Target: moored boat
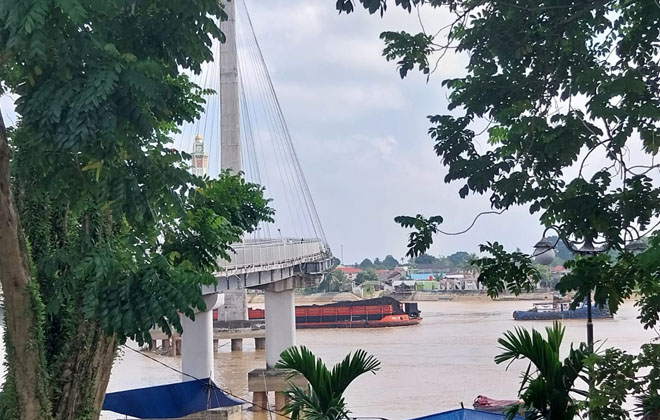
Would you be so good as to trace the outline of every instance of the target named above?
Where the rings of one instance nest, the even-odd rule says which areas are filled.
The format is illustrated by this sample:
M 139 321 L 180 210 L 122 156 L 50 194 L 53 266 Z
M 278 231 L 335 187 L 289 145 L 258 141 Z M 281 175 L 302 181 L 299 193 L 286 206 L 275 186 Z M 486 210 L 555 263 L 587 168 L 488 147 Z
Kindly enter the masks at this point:
M 552 302 L 544 302 L 534 303 L 532 309 L 524 311 L 514 311 L 513 316 L 514 320 L 550 320 L 573 319 L 586 319 L 588 316 L 588 308 L 584 303 L 575 309 L 570 309 L 571 303 L 558 297 L 554 297 Z M 602 318 L 612 318 L 613 316 L 607 307 L 592 306 L 591 310 L 593 319 Z
M 296 318 L 296 327 L 301 329 L 306 328 L 372 328 L 417 325 L 422 320 L 417 303 L 402 303 L 391 297 L 380 298 L 357 301 L 346 301 L 322 305 L 312 305 L 296 306 L 295 310 Z M 265 319 L 265 310 L 249 308 L 248 315 L 250 320 Z

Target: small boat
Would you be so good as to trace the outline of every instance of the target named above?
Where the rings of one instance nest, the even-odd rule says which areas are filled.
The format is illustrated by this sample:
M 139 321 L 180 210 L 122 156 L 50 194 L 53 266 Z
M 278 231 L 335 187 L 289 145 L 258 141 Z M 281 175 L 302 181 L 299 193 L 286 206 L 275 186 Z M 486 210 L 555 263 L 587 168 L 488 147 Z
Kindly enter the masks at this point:
M 552 302 L 544 302 L 534 303 L 532 309 L 525 311 L 514 311 L 513 316 L 514 320 L 550 320 L 573 319 L 586 319 L 588 316 L 588 308 L 584 303 L 574 310 L 570 308 L 571 302 L 555 296 Z M 592 306 L 592 318 L 612 318 L 613 316 L 607 307 Z
M 345 301 L 323 305 L 314 305 L 296 306 L 295 310 L 296 320 L 296 327 L 300 329 L 309 328 L 370 328 L 418 325 L 422 320 L 417 303 L 402 303 L 391 297 L 378 298 L 358 301 Z M 248 315 L 250 320 L 265 319 L 265 310 L 249 308 Z
M 514 405 L 518 405 L 524 402 L 521 400 L 498 400 L 486 397 L 487 396 L 478 395 L 475 399 L 473 403 L 474 409 L 486 412 L 498 413 L 502 414 L 510 407 Z

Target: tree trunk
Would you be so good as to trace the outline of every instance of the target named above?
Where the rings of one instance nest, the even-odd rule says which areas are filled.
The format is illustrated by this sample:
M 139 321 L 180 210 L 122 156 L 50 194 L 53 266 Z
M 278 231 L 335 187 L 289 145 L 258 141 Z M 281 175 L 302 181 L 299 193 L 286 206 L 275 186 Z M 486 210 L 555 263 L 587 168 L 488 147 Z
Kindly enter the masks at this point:
M 3 119 L 0 113 L 0 281 L 4 295 L 6 335 L 7 341 L 6 346 L 16 393 L 16 402 L 21 420 L 42 420 L 50 418 L 50 409 L 47 391 L 47 377 L 45 367 L 43 348 L 43 322 L 36 282 L 31 279 L 27 251 L 11 188 L 10 163 L 11 152 Z
M 109 379 L 118 344 L 114 337 L 109 337 L 103 333 L 97 323 L 90 321 L 80 321 L 74 337 L 70 342 L 70 348 L 57 376 L 56 387 L 59 391 L 53 402 L 55 420 L 85 420 L 98 419 Z

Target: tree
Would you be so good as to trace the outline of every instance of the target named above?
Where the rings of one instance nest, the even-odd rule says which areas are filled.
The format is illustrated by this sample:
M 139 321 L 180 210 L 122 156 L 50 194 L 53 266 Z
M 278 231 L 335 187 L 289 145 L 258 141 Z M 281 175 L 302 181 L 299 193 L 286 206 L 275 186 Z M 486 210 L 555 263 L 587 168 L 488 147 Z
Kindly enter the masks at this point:
M 627 2 L 623 0 L 608 0 L 600 2 L 563 3 L 541 6 L 534 2 L 513 3 L 493 1 L 474 2 L 469 0 L 441 1 L 405 0 L 394 3 L 410 11 L 414 5 L 448 9 L 456 18 L 435 36 L 428 33 L 386 32 L 380 35 L 385 42 L 384 57 L 396 62 L 402 78 L 415 68 L 430 76 L 432 68 L 431 54 L 444 54 L 453 49 L 468 53 L 470 59 L 463 77 L 442 81 L 449 92 L 449 113 L 430 116 L 430 136 L 435 142 L 435 151 L 448 170 L 445 182 L 460 182 L 459 195 L 489 194 L 492 210 L 482 213 L 502 213 L 513 206 L 527 205 L 544 226 L 559 225 L 562 234 L 577 240 L 599 240 L 614 250 L 623 251 L 626 239 L 634 238 L 636 229 L 650 235 L 651 223 L 660 213 L 660 190 L 649 173 L 660 168 L 653 158 L 659 151 L 660 88 L 655 57 L 659 33 L 660 9 L 652 2 Z M 441 216 L 427 217 L 418 215 L 396 217 L 396 221 L 411 230 L 408 255 L 417 256 L 428 249 L 443 220 Z M 361 5 L 373 13 L 384 13 L 388 2 L 384 0 L 360 0 Z M 476 143 L 485 123 L 489 146 L 481 150 Z M 629 162 L 625 156 L 627 149 L 641 149 L 639 162 Z M 350 0 L 336 2 L 339 11 L 352 12 L 355 4 Z M 635 264 L 622 254 L 610 258 L 609 264 Z M 660 303 L 652 307 L 648 298 L 643 312 L 659 312 Z M 622 279 L 624 292 L 630 289 L 628 281 Z M 586 288 L 585 284 L 573 283 L 572 287 Z
M 469 261 L 471 257 L 469 253 L 464 251 L 459 251 L 455 253 L 448 256 L 447 257 L 447 258 L 452 265 L 456 267 L 463 268 L 468 261 Z
M 415 257 L 414 262 L 415 264 L 419 264 L 423 265 L 434 264 L 438 262 L 437 258 L 431 255 L 426 254 L 422 254 Z
M 373 267 L 373 263 L 370 259 L 366 258 L 359 264 L 359 268 L 363 270 L 365 270 Z
M 382 263 L 387 269 L 391 270 L 398 266 L 399 265 L 397 260 L 391 255 L 387 255 L 384 259 Z
M 659 234 L 652 233 L 655 219 L 660 215 L 660 188 L 650 174 L 660 168 L 654 158 L 659 153 L 660 80 L 657 76 L 657 50 L 660 37 L 660 10 L 654 2 L 615 0 L 591 2 L 533 2 L 401 0 L 393 3 L 410 11 L 413 5 L 448 9 L 455 19 L 438 32 L 384 32 L 385 58 L 396 61 L 402 78 L 415 68 L 430 76 L 436 66 L 431 57 L 453 50 L 468 53 L 467 75 L 442 82 L 448 90 L 450 112 L 431 116 L 430 134 L 435 143 L 435 151 L 447 169 L 446 182 L 460 182 L 458 193 L 463 199 L 471 194 L 488 194 L 492 209 L 478 214 L 468 229 L 484 214 L 500 214 L 513 206 L 526 205 L 545 227 L 557 226 L 562 237 L 586 242 L 596 240 L 614 252 L 604 255 L 579 257 L 565 263 L 570 272 L 556 286 L 561 293 L 573 292 L 575 305 L 592 292 L 597 305 L 609 305 L 612 312 L 638 288 L 640 319 L 646 328 L 654 328 L 660 320 Z M 506 289 L 517 291 L 529 290 L 540 276 L 526 254 L 506 251 L 495 242 L 481 245 L 481 251 L 490 254 L 479 261 L 480 278 L 492 296 Z M 413 257 L 428 250 L 443 221 L 441 216 L 426 217 L 421 214 L 394 218 L 403 226 L 411 229 L 408 254 Z M 649 248 L 638 256 L 626 251 L 624 244 L 639 233 L 650 237 Z M 372 13 L 385 13 L 387 0 L 360 0 L 360 4 Z M 346 13 L 354 11 L 353 0 L 340 0 L 335 7 Z M 482 131 L 489 145 L 482 148 L 476 144 Z M 628 150 L 639 151 L 636 161 L 629 161 Z
M 516 328 L 514 332 L 508 331 L 498 341 L 503 352 L 494 358 L 497 364 L 510 363 L 516 360 L 524 360 L 528 362 L 526 372 L 522 375 L 521 394 L 522 404 L 512 406 L 507 411 L 510 420 L 522 409 L 526 412 L 526 419 L 567 420 L 572 420 L 579 414 L 582 406 L 574 396 L 585 396 L 586 392 L 576 388 L 576 380 L 585 378 L 586 360 L 590 352 L 584 343 L 577 348 L 571 348 L 563 363 L 560 358 L 560 348 L 563 340 L 565 329 L 556 321 L 552 327 L 546 327 L 546 339 L 535 329 L 528 331 L 522 328 Z
M 0 417 L 4 420 L 76 420 L 97 418 L 118 346 L 129 339 L 151 343 L 149 332 L 154 325 L 169 333 L 181 329 L 179 314 L 193 318 L 195 311 L 205 309 L 199 288 L 213 282 L 217 257 L 230 258 L 231 245 L 273 214 L 260 186 L 244 182 L 240 175 L 223 174 L 215 181 L 190 175 L 186 163 L 190 156 L 172 149 L 170 139 L 178 124 L 195 120 L 203 109 L 203 93 L 181 70 L 199 71 L 202 63 L 212 58 L 211 40 L 223 38 L 216 23 L 226 16 L 216 0 L 199 0 L 193 4 L 165 3 L 153 0 L 129 4 L 121 1 L 61 2 L 31 0 L 18 4 L 0 3 L 0 49 L 3 59 L 0 68 L 0 89 L 17 94 L 18 125 L 8 132 L 0 119 L 0 221 L 4 226 L 0 241 L 0 277 L 5 299 L 5 334 L 7 374 L 0 399 Z M 176 37 L 162 28 L 178 26 Z
M 374 282 L 378 281 L 378 276 L 376 272 L 372 269 L 368 269 L 370 270 L 363 271 L 357 274 L 355 279 L 355 283 L 359 285 L 364 283 L 367 282 Z
M 555 250 L 556 257 L 562 259 L 560 260 L 567 261 L 573 259 L 573 254 L 566 246 L 563 241 L 559 240 L 560 239 L 556 235 L 552 235 L 547 237 L 548 240 L 553 243 L 556 243 Z
M 335 269 L 329 273 L 324 276 L 323 280 L 319 283 L 318 290 L 326 292 L 338 292 L 342 290 L 348 281 L 348 279 L 346 275 L 343 271 Z
M 410 11 L 413 5 L 448 9 L 456 18 L 439 32 L 384 32 L 385 58 L 396 61 L 402 78 L 415 68 L 430 76 L 436 65 L 430 58 L 454 50 L 468 54 L 467 75 L 442 82 L 449 91 L 449 112 L 431 116 L 430 134 L 435 143 L 435 151 L 448 170 L 445 182 L 460 182 L 459 195 L 463 198 L 471 194 L 489 194 L 492 210 L 478 214 L 470 227 L 484 214 L 500 214 L 513 206 L 526 205 L 545 227 L 557 225 L 563 237 L 585 241 L 597 240 L 615 252 L 605 255 L 579 257 L 565 263 L 570 272 L 556 286 L 561 293 L 574 292 L 574 305 L 593 292 L 595 302 L 615 312 L 622 301 L 639 288 L 640 319 L 646 328 L 655 327 L 660 319 L 660 277 L 657 270 L 660 242 L 651 222 L 660 215 L 660 189 L 650 173 L 660 168 L 653 157 L 659 152 L 660 88 L 656 61 L 660 30 L 660 10 L 655 3 L 612 0 L 593 2 L 531 2 L 403 0 L 393 3 Z M 477 262 L 481 269 L 480 279 L 494 296 L 507 288 L 517 292 L 530 289 L 540 276 L 526 254 L 506 251 L 497 242 L 481 245 L 481 251 L 490 254 Z M 443 220 L 441 216 L 426 217 L 420 215 L 395 217 L 395 221 L 412 230 L 408 241 L 410 257 L 427 251 Z M 626 241 L 637 236 L 637 231 L 651 237 L 648 250 L 637 256 L 625 251 Z M 370 13 L 385 12 L 387 0 L 360 0 Z M 351 0 L 337 1 L 338 10 L 351 13 L 355 7 Z M 481 132 L 487 133 L 487 148 L 476 145 Z M 636 162 L 628 161 L 628 149 L 641 152 Z
M 323 361 L 304 346 L 287 348 L 280 356 L 280 360 L 275 367 L 279 369 L 289 369 L 298 372 L 309 382 L 306 390 L 292 384 L 286 394 L 290 400 L 284 408 L 284 414 L 290 414 L 293 420 L 298 420 L 302 418 L 314 420 L 331 420 L 348 419 L 349 410 L 347 409 L 343 394 L 349 385 L 360 376 L 366 373 L 375 373 L 379 370 L 380 362 L 373 356 L 361 350 L 350 353 L 330 370 L 326 366 Z
M 599 239 L 614 250 L 623 251 L 626 238 L 634 237 L 636 229 L 649 230 L 651 221 L 660 214 L 660 190 L 648 173 L 660 167 L 653 159 L 659 150 L 657 121 L 660 117 L 660 85 L 653 56 L 660 33 L 656 24 L 660 19 L 660 8 L 649 2 L 629 3 L 621 0 L 540 7 L 530 1 L 528 6 L 492 1 L 425 2 L 412 0 L 395 3 L 409 10 L 414 3 L 448 8 L 456 16 L 443 43 L 438 35 L 383 32 L 386 59 L 397 60 L 402 78 L 415 67 L 430 75 L 429 55 L 453 48 L 470 54 L 466 76 L 442 82 L 450 91 L 450 109 L 460 110 L 459 115 L 432 115 L 430 134 L 436 144 L 435 151 L 448 169 L 447 182 L 461 181 L 460 196 L 489 193 L 493 212 L 500 213 L 515 205 L 530 205 L 530 213 L 538 213 L 543 226 L 559 225 L 564 236 L 585 240 Z M 418 215 L 395 218 L 401 225 L 414 229 L 410 237 L 409 254 L 415 256 L 429 248 L 443 218 Z M 591 269 L 610 270 L 616 264 L 623 270 L 644 271 L 639 260 L 622 252 L 598 264 L 575 262 L 575 266 L 589 265 Z M 614 288 L 602 287 L 596 303 L 615 302 L 638 286 L 621 277 Z M 476 124 L 488 119 L 488 149 L 478 151 Z M 648 296 L 639 305 L 649 317 L 660 309 L 660 302 Z M 645 159 L 631 165 L 623 156 L 628 148 L 638 149 L 637 140 Z M 572 277 L 571 290 L 579 289 L 581 296 L 595 286 Z M 385 10 L 386 1 L 362 1 L 371 13 Z M 336 3 L 340 11 L 354 11 L 351 0 Z M 505 252 L 498 264 L 508 264 L 511 260 Z M 592 164 L 597 154 L 608 164 Z M 572 177 L 565 174 L 573 166 L 577 175 Z

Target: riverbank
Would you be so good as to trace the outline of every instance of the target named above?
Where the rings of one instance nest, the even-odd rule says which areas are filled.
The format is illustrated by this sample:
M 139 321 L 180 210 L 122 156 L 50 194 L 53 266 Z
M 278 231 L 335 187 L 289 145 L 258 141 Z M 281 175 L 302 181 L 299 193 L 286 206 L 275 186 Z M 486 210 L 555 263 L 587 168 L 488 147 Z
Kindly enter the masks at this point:
M 386 295 L 403 302 L 418 302 L 451 301 L 467 302 L 476 301 L 493 301 L 482 289 L 478 291 L 435 292 L 415 292 L 411 294 L 399 294 L 395 293 Z M 301 305 L 319 305 L 344 301 L 353 301 L 362 300 L 363 298 L 352 293 L 348 292 L 336 293 L 296 294 L 296 304 Z M 538 291 L 540 292 L 525 293 L 518 296 L 510 295 L 503 295 L 494 300 L 501 301 L 542 301 L 552 299 L 553 291 Z M 263 305 L 264 301 L 264 294 L 252 294 L 248 296 L 248 304 Z M 371 298 L 380 296 L 376 295 L 367 297 Z

